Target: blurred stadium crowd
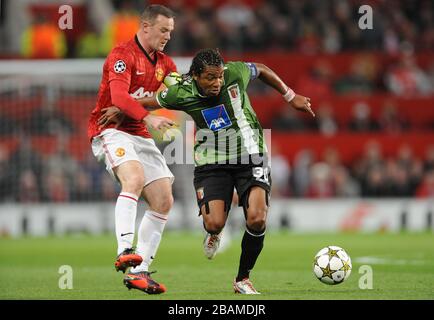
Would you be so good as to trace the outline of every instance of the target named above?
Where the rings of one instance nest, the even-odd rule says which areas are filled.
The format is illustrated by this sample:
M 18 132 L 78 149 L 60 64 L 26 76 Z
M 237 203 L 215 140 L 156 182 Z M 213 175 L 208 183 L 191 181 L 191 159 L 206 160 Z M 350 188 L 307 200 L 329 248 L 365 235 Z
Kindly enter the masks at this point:
M 434 13 L 433 2 L 429 0 L 298 0 L 277 0 L 273 1 L 257 0 L 162 0 L 148 2 L 168 5 L 177 13 L 176 28 L 167 49 L 169 54 L 182 55 L 190 55 L 199 49 L 205 47 L 220 47 L 226 52 L 257 52 L 283 50 L 291 50 L 306 54 L 326 53 L 331 54 L 346 51 L 369 50 L 379 50 L 392 54 L 398 53 L 403 44 L 411 46 L 417 51 L 434 49 Z M 24 56 L 35 57 L 42 55 L 57 57 L 104 57 L 115 43 L 131 38 L 139 25 L 140 13 L 147 1 L 139 0 L 110 0 L 88 1 L 80 0 L 70 1 L 74 10 L 74 28 L 63 33 L 57 26 L 59 15 L 57 1 L 5 0 L 2 5 L 3 16 L 2 24 L 7 30 L 3 30 L 3 43 L 15 52 L 19 49 Z M 361 30 L 357 23 L 362 14 L 357 11 L 361 5 L 370 5 L 373 10 L 374 29 Z M 32 43 L 32 37 L 40 39 L 42 33 L 47 36 L 46 40 L 38 45 Z M 31 48 L 37 46 L 53 47 L 51 51 L 46 49 Z
M 434 7 L 432 1 L 420 0 L 323 1 L 315 0 L 285 1 L 239 0 L 169 0 L 151 2 L 166 4 L 177 12 L 176 28 L 168 47 L 168 53 L 173 56 L 188 55 L 203 47 L 219 47 L 226 56 L 237 58 L 261 57 L 268 52 L 276 64 L 289 63 L 274 57 L 291 56 L 302 62 L 291 70 L 278 70 L 296 91 L 312 97 L 317 118 L 310 119 L 285 107 L 280 97 L 253 82 L 250 89 L 253 104 L 264 127 L 270 128 L 282 138 L 273 140 L 272 152 L 273 196 L 300 198 L 365 197 L 434 197 L 434 140 L 425 142 L 434 136 Z M 116 198 L 118 189 L 101 165 L 94 160 L 86 136 L 86 116 L 92 106 L 77 104 L 77 117 L 61 108 L 54 102 L 43 99 L 26 114 L 16 116 L 7 110 L 8 96 L 0 97 L 3 105 L 0 109 L 0 201 L 24 202 L 111 201 Z M 5 46 L 0 52 L 2 58 L 77 58 L 104 57 L 115 43 L 131 38 L 137 28 L 144 1 L 73 1 L 75 29 L 62 31 L 57 26 L 58 6 L 49 1 L 2 1 L 1 37 Z M 321 148 L 311 145 L 295 146 L 301 134 L 320 142 L 325 138 L 362 137 L 363 144 L 348 142 Z M 360 16 L 357 9 L 362 4 L 371 4 L 374 14 L 374 29 L 361 31 L 356 23 Z M 3 14 L 21 6 L 27 7 L 26 17 L 20 19 Z M 44 49 L 37 48 L 40 30 L 45 32 Z M 71 143 L 78 142 L 82 151 L 80 156 L 71 151 Z M 391 148 L 386 144 L 390 137 L 404 140 Z M 37 143 L 51 146 L 48 153 L 34 147 Z M 347 157 L 348 150 L 357 148 L 359 152 Z M 93 93 L 86 98 L 96 99 Z

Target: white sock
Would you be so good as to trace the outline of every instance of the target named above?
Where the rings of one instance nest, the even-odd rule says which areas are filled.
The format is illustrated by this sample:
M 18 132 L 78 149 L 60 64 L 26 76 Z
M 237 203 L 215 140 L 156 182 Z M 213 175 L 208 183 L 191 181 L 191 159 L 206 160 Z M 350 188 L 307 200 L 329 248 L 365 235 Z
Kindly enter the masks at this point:
M 140 225 L 138 233 L 138 239 L 136 253 L 140 255 L 143 259 L 142 263 L 138 266 L 130 270 L 133 272 L 140 272 L 147 271 L 153 260 L 154 259 L 161 240 L 162 234 L 167 221 L 168 216 L 155 212 L 156 211 L 147 210 L 145 213 Z
M 117 200 L 115 210 L 115 230 L 118 243 L 118 247 L 117 254 L 119 254 L 128 248 L 132 248 L 134 240 L 135 224 L 137 212 L 137 207 L 138 197 L 134 194 L 129 193 L 125 192 L 121 192 Z

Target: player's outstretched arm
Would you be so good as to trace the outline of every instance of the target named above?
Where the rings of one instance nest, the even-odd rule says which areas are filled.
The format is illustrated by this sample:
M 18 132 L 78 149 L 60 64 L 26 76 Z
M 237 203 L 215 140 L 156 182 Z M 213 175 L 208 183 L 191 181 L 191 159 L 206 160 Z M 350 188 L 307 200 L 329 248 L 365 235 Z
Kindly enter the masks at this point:
M 129 84 L 123 81 L 114 79 L 110 82 L 111 102 L 116 106 L 127 116 L 135 120 L 140 120 L 144 118 L 149 112 L 142 107 L 128 92 L 129 88 Z
M 98 125 L 103 128 L 110 124 L 115 124 L 116 129 L 122 122 L 125 116 L 119 108 L 115 106 L 111 106 L 101 110 L 101 116 L 98 120 Z M 157 130 L 167 129 L 178 125 L 170 119 L 165 117 L 148 114 L 142 120 L 143 123 Z
M 107 126 L 109 124 L 114 124 L 116 129 L 120 125 L 125 117 L 125 114 L 122 109 L 117 106 L 110 106 L 112 107 L 105 108 L 101 110 L 102 114 L 98 121 L 98 123 L 102 128 Z M 141 105 L 149 111 L 160 109 L 161 107 L 155 97 L 145 97 L 135 100 L 135 101 Z M 155 128 L 154 127 L 154 122 L 148 123 L 147 124 L 156 129 L 159 125 L 157 123 Z M 156 116 L 149 117 L 151 118 L 145 117 L 149 120 Z
M 305 112 L 309 112 L 314 118 L 316 114 L 312 111 L 311 107 L 310 98 L 302 96 L 297 94 L 283 82 L 283 81 L 275 72 L 265 65 L 260 63 L 254 63 L 258 71 L 258 78 L 265 83 L 273 88 L 278 91 L 289 104 L 294 108 L 299 111 Z
M 158 102 L 155 96 L 153 97 L 146 97 L 137 99 L 137 102 L 141 104 L 143 107 L 149 111 L 156 110 L 162 108 Z

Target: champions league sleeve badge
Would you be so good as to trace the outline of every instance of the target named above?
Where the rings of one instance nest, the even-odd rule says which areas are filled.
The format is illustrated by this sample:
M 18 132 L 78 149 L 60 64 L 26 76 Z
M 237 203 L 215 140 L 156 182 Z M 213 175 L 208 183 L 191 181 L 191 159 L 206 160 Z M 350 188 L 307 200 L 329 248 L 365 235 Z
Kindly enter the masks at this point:
M 118 60 L 114 65 L 114 71 L 117 73 L 123 73 L 126 69 L 126 65 L 124 61 L 122 60 Z

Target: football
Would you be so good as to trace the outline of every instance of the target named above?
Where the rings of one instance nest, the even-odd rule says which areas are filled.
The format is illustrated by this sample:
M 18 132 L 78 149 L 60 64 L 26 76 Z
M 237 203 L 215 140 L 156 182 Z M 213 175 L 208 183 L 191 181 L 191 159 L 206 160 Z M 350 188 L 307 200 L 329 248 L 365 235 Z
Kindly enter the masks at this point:
M 319 251 L 315 256 L 313 266 L 313 271 L 316 277 L 322 282 L 326 284 L 333 285 L 341 283 L 345 281 L 350 276 L 352 267 L 351 261 L 350 257 L 345 250 L 340 247 L 336 246 L 327 246 Z
M 164 78 L 163 83 L 167 86 L 165 87 L 169 87 L 178 83 L 181 82 L 182 78 L 182 76 L 176 72 L 171 72 Z

